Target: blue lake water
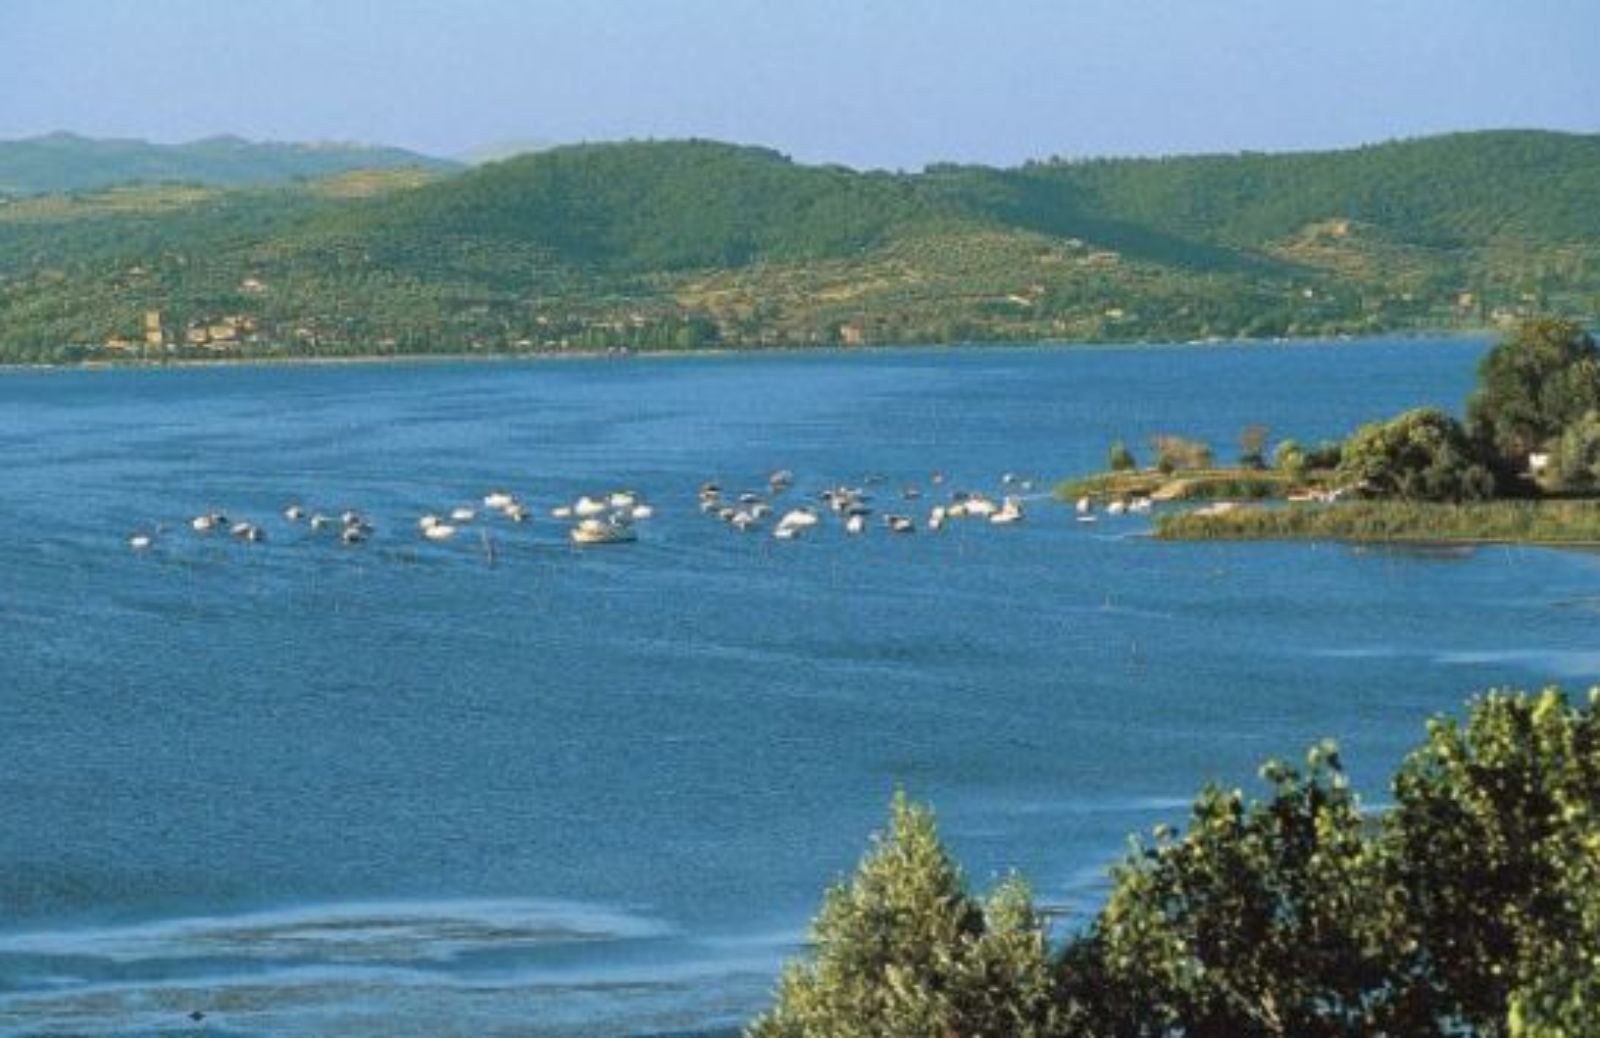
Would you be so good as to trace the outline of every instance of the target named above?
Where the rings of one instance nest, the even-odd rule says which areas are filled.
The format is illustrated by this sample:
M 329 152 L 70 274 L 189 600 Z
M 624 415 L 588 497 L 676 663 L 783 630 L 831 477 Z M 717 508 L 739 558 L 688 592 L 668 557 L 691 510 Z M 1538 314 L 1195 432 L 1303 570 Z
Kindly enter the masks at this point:
M 611 361 L 42 373 L 0 375 L 0 1034 L 601 1035 L 689 1032 L 735 1025 L 761 1006 L 827 884 L 852 868 L 897 784 L 930 801 L 976 886 L 1020 869 L 1067 927 L 1103 893 L 1102 871 L 1131 833 L 1174 820 L 1203 781 L 1249 784 L 1261 759 L 1334 735 L 1371 800 L 1426 718 L 1493 684 L 1586 686 L 1600 669 L 1600 563 L 1589 553 L 1497 548 L 1463 552 L 1363 551 L 1328 545 L 1167 545 L 1147 539 L 1136 517 L 1085 524 L 1043 499 L 1017 527 L 954 524 L 938 535 L 848 537 L 829 524 L 792 543 L 730 530 L 694 507 L 702 480 L 758 489 L 773 468 L 795 470 L 795 496 L 881 473 L 884 494 L 943 470 L 952 486 L 997 492 L 1002 472 L 1054 478 L 1099 467 L 1109 440 L 1177 430 L 1230 446 L 1246 423 L 1311 442 L 1421 402 L 1461 407 L 1482 340 L 1254 346 L 940 350 Z M 546 510 L 581 493 L 626 486 L 657 505 L 637 544 L 577 552 Z M 490 523 L 495 565 L 473 531 L 440 545 L 418 539 L 414 520 L 506 486 L 538 507 L 532 524 Z M 378 526 L 370 544 L 347 549 L 278 517 L 290 499 L 323 509 L 362 508 Z M 209 507 L 260 520 L 272 539 L 255 546 L 195 536 L 184 522 Z M 146 555 L 128 550 L 127 534 L 162 521 L 170 526 Z

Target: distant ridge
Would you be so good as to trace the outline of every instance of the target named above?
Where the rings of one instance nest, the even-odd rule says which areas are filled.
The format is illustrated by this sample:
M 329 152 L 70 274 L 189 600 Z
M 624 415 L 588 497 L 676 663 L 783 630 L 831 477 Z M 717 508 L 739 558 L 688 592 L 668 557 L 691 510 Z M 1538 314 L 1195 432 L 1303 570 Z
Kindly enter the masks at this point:
M 1011 168 L 944 164 L 907 174 L 798 163 L 772 149 L 697 139 L 576 144 L 444 172 L 371 170 L 373 150 L 355 149 L 357 171 L 269 188 L 151 188 L 19 198 L 0 205 L 0 356 L 55 358 L 152 345 L 140 321 L 161 310 L 160 357 L 245 352 L 335 354 L 1034 340 L 1086 341 L 1338 335 L 1487 327 L 1541 312 L 1595 319 L 1600 290 L 1600 136 L 1511 130 L 1461 133 L 1321 152 L 1038 161 Z M 184 146 L 204 155 L 263 147 L 225 139 Z M 321 149 L 285 145 L 300 163 Z
M 455 169 L 457 164 L 398 148 L 338 142 L 255 142 L 231 135 L 220 135 L 179 144 L 162 144 L 134 139 L 91 138 L 62 131 L 38 137 L 0 141 L 0 193 L 19 195 L 96 189 L 133 182 L 185 182 L 219 186 L 246 186 L 286 181 L 301 177 L 322 177 L 358 169 L 388 169 L 412 167 L 436 170 Z

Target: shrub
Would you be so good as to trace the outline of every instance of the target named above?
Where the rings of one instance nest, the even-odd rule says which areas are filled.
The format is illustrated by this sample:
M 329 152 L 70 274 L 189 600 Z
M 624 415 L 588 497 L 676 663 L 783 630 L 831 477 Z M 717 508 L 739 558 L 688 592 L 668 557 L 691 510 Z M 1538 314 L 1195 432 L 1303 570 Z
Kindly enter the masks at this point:
M 1280 442 L 1274 451 L 1273 466 L 1291 480 L 1303 480 L 1307 467 L 1306 454 L 1297 442 L 1291 438 Z
M 1151 438 L 1151 446 L 1157 458 L 1157 468 L 1166 473 L 1182 470 L 1197 470 L 1210 468 L 1213 456 L 1210 447 L 1205 442 L 1169 434 L 1157 434 Z
M 1118 472 L 1131 471 L 1137 469 L 1137 461 L 1132 452 L 1121 439 L 1113 442 L 1108 453 L 1108 464 L 1111 471 Z
M 1343 446 L 1337 476 L 1341 482 L 1371 496 L 1431 501 L 1481 500 L 1494 496 L 1495 479 L 1458 422 L 1435 408 L 1418 408 L 1387 421 L 1364 424 Z

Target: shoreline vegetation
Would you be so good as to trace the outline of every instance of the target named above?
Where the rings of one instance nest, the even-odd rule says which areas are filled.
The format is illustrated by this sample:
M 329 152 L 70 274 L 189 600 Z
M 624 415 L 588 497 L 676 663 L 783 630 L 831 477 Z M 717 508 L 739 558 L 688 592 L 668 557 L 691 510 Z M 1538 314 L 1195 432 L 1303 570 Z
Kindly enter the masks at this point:
M 1307 540 L 1425 545 L 1476 545 L 1521 544 L 1540 546 L 1600 548 L 1600 500 L 1546 501 L 1525 500 L 1445 503 L 1381 501 L 1345 501 L 1325 504 L 1293 503 L 1280 506 L 1241 506 L 1224 510 L 1195 510 L 1158 516 L 1155 522 L 1155 537 L 1169 541 L 1270 541 Z
M 541 347 L 511 350 L 476 349 L 342 354 L 314 354 L 275 346 L 199 355 L 97 355 L 74 359 L 19 361 L 0 358 L 0 373 L 23 371 L 173 370 L 265 366 L 311 366 L 506 363 L 582 360 L 646 360 L 793 354 L 818 355 L 882 355 L 925 350 L 1041 350 L 1171 348 L 1200 349 L 1235 346 L 1262 348 L 1320 346 L 1329 348 L 1378 341 L 1446 342 L 1485 338 L 1495 333 L 1493 327 L 1467 328 L 1441 326 L 1338 336 L 1280 336 L 1269 338 L 1218 338 L 1185 341 L 1044 339 L 1030 340 L 968 340 L 944 342 L 868 343 L 858 345 L 787 343 L 736 345 L 709 345 L 681 348 L 589 347 Z
M 1106 472 L 1060 483 L 1054 493 L 1087 514 L 1101 500 L 1118 509 L 1135 500 L 1147 504 L 1208 499 L 1206 507 L 1156 516 L 1154 536 L 1169 541 L 1317 540 L 1425 545 L 1518 544 L 1600 548 L 1600 348 L 1579 323 L 1542 317 L 1524 322 L 1495 345 L 1480 361 L 1477 387 L 1468 401 L 1466 424 L 1434 408 L 1419 408 L 1361 427 L 1345 440 L 1307 449 L 1292 440 L 1280 441 L 1267 465 L 1267 429 L 1252 425 L 1241 432 L 1238 467 L 1217 469 L 1208 443 L 1166 433 L 1151 438 L 1156 467 L 1142 470 L 1131 450 L 1120 441 L 1110 445 Z

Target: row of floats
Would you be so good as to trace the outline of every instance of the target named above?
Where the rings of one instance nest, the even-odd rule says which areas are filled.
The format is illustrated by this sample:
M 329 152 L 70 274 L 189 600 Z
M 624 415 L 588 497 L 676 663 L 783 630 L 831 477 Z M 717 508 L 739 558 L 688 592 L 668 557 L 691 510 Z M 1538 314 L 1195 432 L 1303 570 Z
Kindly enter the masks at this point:
M 874 524 L 895 535 L 941 531 L 948 523 L 965 521 L 1004 527 L 1024 521 L 1032 482 L 1008 473 L 1001 478 L 1003 492 L 992 494 L 955 489 L 943 494 L 942 502 L 923 508 L 920 488 L 902 487 L 896 503 L 880 511 L 875 500 L 879 479 L 869 479 L 861 485 L 836 485 L 817 492 L 812 502 L 786 504 L 795 481 L 792 471 L 773 471 L 763 491 L 730 492 L 714 481 L 698 487 L 699 511 L 742 533 L 763 532 L 778 540 L 795 540 L 830 519 L 848 535 L 861 536 Z M 655 517 L 655 507 L 634 490 L 620 490 L 585 496 L 549 509 L 550 518 L 567 524 L 568 540 L 579 546 L 629 543 L 637 539 L 637 525 Z M 414 521 L 418 537 L 431 542 L 448 542 L 476 524 L 487 542 L 487 523 L 495 520 L 524 525 L 534 517 L 530 506 L 506 490 L 491 490 L 478 503 L 424 514 Z M 362 545 L 374 535 L 376 525 L 361 511 L 319 512 L 293 502 L 280 513 L 284 522 L 350 546 Z M 196 536 L 229 536 L 242 543 L 257 544 L 269 539 L 263 524 L 211 510 L 192 517 L 186 524 Z M 127 542 L 134 551 L 150 550 L 169 528 L 162 525 L 133 533 Z M 1110 501 L 1103 509 L 1111 515 L 1150 511 L 1149 498 Z M 1096 522 L 1096 504 L 1086 497 L 1075 504 L 1080 522 Z M 935 473 L 932 484 L 942 487 L 944 475 Z

